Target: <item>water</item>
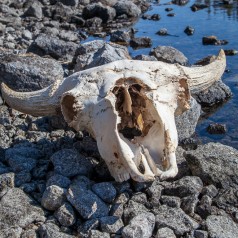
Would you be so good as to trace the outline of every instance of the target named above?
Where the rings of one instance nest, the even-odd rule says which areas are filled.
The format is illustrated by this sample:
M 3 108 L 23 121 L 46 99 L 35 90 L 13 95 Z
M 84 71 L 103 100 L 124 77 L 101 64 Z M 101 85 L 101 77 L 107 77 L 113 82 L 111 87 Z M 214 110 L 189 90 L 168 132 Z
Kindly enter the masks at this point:
M 236 0 L 232 6 L 226 6 L 217 1 L 191 1 L 184 6 L 172 5 L 168 5 L 166 0 L 162 0 L 159 4 L 153 4 L 150 10 L 145 14 L 159 14 L 162 20 L 154 21 L 140 19 L 133 27 L 138 30 L 135 36 L 138 37 L 147 36 L 151 38 L 153 42 L 153 46 L 150 48 L 146 48 L 135 50 L 129 47 L 129 51 L 132 56 L 135 56 L 139 54 L 148 54 L 152 48 L 159 45 L 172 46 L 184 53 L 191 64 L 209 55 L 217 55 L 220 49 L 234 49 L 238 50 L 238 5 Z M 200 121 L 197 126 L 196 133 L 201 140 L 205 143 L 211 141 L 215 141 L 238 148 L 238 55 L 234 56 L 227 56 L 227 69 L 229 69 L 229 73 L 224 73 L 222 79 L 232 90 L 233 96 L 229 101 L 225 103 L 210 114 L 207 118 Z M 211 122 L 225 123 L 228 131 L 225 135 L 211 135 L 206 132 L 207 127 Z M 227 40 L 229 43 L 223 46 L 202 45 L 202 36 L 216 35 L 221 40 Z M 208 8 L 194 12 L 189 8 L 195 3 L 206 3 L 210 5 Z M 188 37 L 184 32 L 185 26 L 191 26 L 196 29 L 194 35 Z M 170 34 L 175 36 L 160 36 L 156 34 L 161 28 L 166 28 Z M 174 9 L 170 13 L 172 12 L 176 14 L 173 18 L 166 15 L 169 13 L 164 10 L 169 7 Z

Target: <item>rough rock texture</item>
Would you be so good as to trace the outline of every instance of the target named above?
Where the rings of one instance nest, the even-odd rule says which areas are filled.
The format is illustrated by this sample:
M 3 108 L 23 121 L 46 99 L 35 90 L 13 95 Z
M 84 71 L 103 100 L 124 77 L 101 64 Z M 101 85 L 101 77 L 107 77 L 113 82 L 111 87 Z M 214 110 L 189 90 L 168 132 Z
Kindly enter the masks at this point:
M 169 228 L 165 227 L 165 228 L 158 229 L 158 230 L 156 234 L 155 238 L 176 238 L 175 234 L 174 234 L 173 230 L 172 230 Z
M 88 175 L 91 173 L 92 169 L 92 165 L 89 159 L 86 158 L 75 150 L 69 149 L 64 149 L 55 153 L 51 156 L 51 160 L 54 166 L 55 172 L 60 174 L 66 177 L 71 177 L 77 175 Z
M 223 238 L 231 238 L 238 237 L 238 225 L 232 219 L 228 217 L 222 216 L 211 215 L 206 219 L 206 223 L 208 231 L 209 237 L 214 238 L 218 238 L 216 237 Z
M 7 54 L 0 57 L 0 82 L 6 83 L 9 87 L 18 91 L 33 91 L 41 89 L 46 87 L 53 83 L 57 80 L 62 80 L 64 73 L 61 64 L 54 60 L 49 58 L 43 58 L 33 54 L 17 55 L 11 54 Z
M 115 11 L 116 9 L 116 15 L 118 16 L 126 14 L 129 17 L 135 18 L 139 16 L 141 13 L 141 12 L 140 8 L 131 1 L 130 1 L 120 0 L 122 1 L 118 1 L 114 6 Z
M 185 157 L 191 170 L 193 175 L 198 176 L 202 179 L 204 183 L 209 184 L 213 184 L 218 187 L 226 188 L 230 186 L 238 188 L 238 151 L 231 147 L 223 145 L 219 143 L 207 143 L 209 144 L 198 146 L 197 150 L 186 152 Z
M 165 206 L 167 205 L 161 205 L 156 211 L 156 226 L 157 228 L 168 227 L 173 230 L 176 235 L 181 236 L 199 227 L 199 224 L 193 220 L 187 215 L 184 213 L 182 209 L 178 208 L 172 208 Z
M 204 107 L 209 107 L 219 103 L 221 103 L 225 101 L 232 96 L 232 94 L 231 89 L 220 80 L 216 82 L 210 87 L 205 91 L 203 91 L 193 95 L 193 96 L 199 104 L 200 104 Z
M 183 53 L 176 49 L 172 47 L 168 46 L 159 46 L 151 50 L 150 55 L 152 55 L 156 57 L 158 61 L 161 61 L 169 63 L 178 63 L 182 65 L 186 65 L 188 64 L 188 60 Z
M 14 187 L 14 173 L 4 173 L 0 175 L 0 198 L 7 193 L 8 190 Z
M 107 43 L 101 40 L 97 40 L 89 42 L 83 44 L 78 48 L 75 60 L 76 63 L 74 71 L 79 71 L 108 63 L 118 60 L 125 59 L 130 59 L 130 57 L 127 48 L 123 46 L 112 43 Z
M 140 214 L 136 216 L 130 221 L 128 225 L 123 228 L 122 235 L 123 238 L 131 238 L 135 237 L 142 238 L 150 238 L 152 234 L 155 224 L 155 218 L 154 214 L 147 212 L 146 213 Z
M 191 97 L 190 104 L 190 109 L 182 114 L 176 117 L 175 116 L 176 128 L 177 128 L 179 141 L 181 141 L 192 136 L 194 134 L 198 120 L 200 116 L 201 112 L 201 107 L 194 98 Z
M 71 42 L 67 42 L 59 39 L 59 38 L 44 34 L 40 34 L 30 46 L 28 49 L 28 52 L 31 52 L 40 56 L 50 55 L 53 58 L 57 60 L 63 60 L 68 61 L 72 60 L 78 46 L 76 43 Z
M 13 229 L 20 230 L 18 229 L 24 228 L 33 223 L 37 221 L 42 221 L 43 223 L 45 219 L 43 210 L 40 207 L 36 206 L 36 202 L 31 198 L 26 195 L 21 189 L 16 188 L 12 188 L 3 196 L 0 202 L 0 237 L 7 238 L 7 234 Z
M 100 219 L 100 225 L 101 231 L 106 232 L 112 234 L 120 234 L 122 229 L 124 225 L 122 219 L 118 217 L 114 216 L 109 216 L 101 218 Z

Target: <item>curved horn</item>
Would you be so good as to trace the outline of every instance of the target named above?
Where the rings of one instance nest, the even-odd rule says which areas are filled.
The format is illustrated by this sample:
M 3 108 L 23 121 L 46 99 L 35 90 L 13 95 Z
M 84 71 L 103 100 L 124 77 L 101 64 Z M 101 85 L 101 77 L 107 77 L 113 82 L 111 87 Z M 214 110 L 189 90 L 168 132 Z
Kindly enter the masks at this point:
M 17 92 L 9 88 L 6 84 L 2 83 L 1 87 L 2 95 L 7 104 L 11 107 L 17 110 L 31 115 L 36 116 L 55 115 L 60 107 L 60 97 L 62 94 L 60 95 L 59 93 L 55 93 L 59 86 L 59 82 L 55 82 L 57 83 L 51 85 L 48 87 L 41 90 L 36 91 L 32 92 Z
M 198 66 L 190 67 L 178 66 L 181 67 L 183 72 L 188 78 L 188 82 L 190 90 L 192 94 L 206 89 L 211 86 L 214 82 L 220 79 L 225 70 L 226 66 L 226 59 L 224 51 L 221 49 L 218 55 L 215 60 L 211 63 L 207 65 L 203 66 Z

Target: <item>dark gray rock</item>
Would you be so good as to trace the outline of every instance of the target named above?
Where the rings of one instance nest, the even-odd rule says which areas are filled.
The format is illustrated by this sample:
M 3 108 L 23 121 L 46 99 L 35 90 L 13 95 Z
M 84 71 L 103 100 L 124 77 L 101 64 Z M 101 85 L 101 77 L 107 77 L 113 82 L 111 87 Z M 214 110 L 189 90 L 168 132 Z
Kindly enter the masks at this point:
M 209 144 L 198 146 L 197 150 L 186 152 L 185 157 L 187 161 L 193 175 L 198 176 L 207 184 L 212 184 L 218 187 L 228 188 L 229 186 L 238 187 L 238 151 L 231 147 L 223 145 L 219 143 L 207 143 Z
M 218 189 L 212 184 L 209 185 L 204 187 L 203 188 L 201 192 L 201 194 L 206 195 L 207 195 L 211 198 L 217 197 L 216 196 L 218 193 Z
M 91 161 L 82 155 L 77 152 L 76 150 L 70 149 L 63 149 L 53 154 L 50 158 L 54 166 L 54 171 L 57 173 L 67 177 L 71 177 L 77 175 L 89 175 L 92 171 L 93 167 Z
M 131 33 L 128 31 L 116 30 L 118 31 L 116 31 L 112 33 L 111 32 L 110 41 L 118 44 L 126 45 L 130 45 L 129 44 L 131 37 Z
M 126 59 L 130 59 L 129 53 L 126 47 L 122 46 L 112 43 L 108 43 L 101 40 L 97 40 L 89 42 L 83 44 L 78 48 L 75 60 L 76 63 L 74 71 L 79 71 L 90 68 L 98 66 L 112 62 L 117 60 Z
M 57 3 L 53 5 L 49 8 L 48 8 L 49 10 L 48 15 L 46 11 L 44 13 L 45 16 L 51 18 L 56 21 L 64 23 L 68 23 L 71 22 L 71 18 L 75 13 L 71 6 L 67 6 L 58 1 Z
M 179 141 L 181 141 L 192 136 L 194 134 L 198 120 L 201 114 L 201 107 L 193 97 L 191 97 L 190 104 L 190 109 L 186 111 L 180 115 L 175 117 L 176 129 L 177 127 Z
M 128 225 L 123 228 L 122 235 L 123 238 L 131 238 L 135 237 L 142 238 L 149 238 L 153 235 L 152 234 L 155 224 L 155 215 L 149 212 L 145 212 L 136 216 L 130 221 Z
M 199 177 L 193 176 L 186 176 L 184 177 L 171 183 L 167 184 L 163 191 L 165 195 L 177 196 L 181 198 L 184 197 L 191 195 L 197 195 L 201 192 L 203 187 L 203 183 L 201 179 Z
M 210 6 L 207 4 L 199 3 L 195 3 L 190 7 L 191 9 L 191 10 L 195 12 L 196 11 L 201 10 Z
M 197 195 L 190 195 L 192 196 L 183 197 L 181 200 L 181 208 L 185 213 L 189 215 L 193 215 L 195 212 L 196 207 L 199 201 Z
M 84 219 L 91 219 L 103 217 L 107 216 L 109 212 L 109 209 L 107 205 L 95 194 L 90 190 L 83 187 L 80 187 L 76 185 L 71 185 L 68 191 L 67 196 L 68 201 L 69 201 Z
M 9 111 L 9 108 L 6 106 L 4 105 L 0 107 L 0 125 L 5 126 L 10 125 L 12 121 Z M 4 138 L 2 135 L 1 139 L 3 140 Z
M 63 204 L 66 200 L 66 190 L 55 185 L 50 185 L 52 186 L 47 187 L 43 194 L 41 201 L 41 205 L 45 208 L 49 210 L 54 211 L 63 205 Z
M 162 205 L 155 211 L 157 215 L 156 216 L 156 225 L 157 229 L 165 227 L 172 229 L 177 236 L 181 236 L 199 227 L 199 224 L 193 220 L 186 214 L 184 213 L 182 209 L 178 208 L 172 208 L 165 206 L 167 205 Z
M 148 212 L 148 209 L 142 204 L 135 202 L 131 200 L 130 200 L 127 205 L 126 207 L 125 205 L 124 212 L 124 218 L 125 224 L 128 224 L 131 219 L 138 215 L 142 213 L 144 213 Z
M 105 202 L 110 203 L 115 199 L 116 195 L 117 195 L 116 190 L 112 184 L 108 182 L 101 182 L 103 183 L 98 183 L 93 185 L 92 187 L 92 191 L 96 194 Z
M 54 215 L 60 223 L 61 225 L 66 227 L 71 226 L 75 223 L 76 219 L 76 215 L 73 208 L 69 203 L 66 202 L 55 211 Z
M 101 18 L 104 23 L 111 21 L 116 17 L 116 13 L 115 9 L 109 6 L 104 6 L 102 3 L 98 2 L 100 3 L 96 3 L 88 5 L 83 9 L 82 15 L 84 19 L 89 19 L 94 17 L 98 17 Z
M 232 96 L 232 93 L 229 87 L 226 85 L 220 80 L 218 81 L 217 81 L 210 87 L 205 91 L 202 91 L 195 94 L 193 94 L 193 96 L 199 104 L 201 104 L 202 107 L 210 107 L 216 104 L 221 103 L 225 101 Z
M 161 35 L 159 36 L 164 36 L 168 35 L 168 30 L 165 28 L 163 28 L 159 30 L 156 34 Z
M 190 0 L 173 0 L 172 3 L 180 6 L 186 5 L 189 1 Z
M 61 3 L 67 6 L 77 7 L 79 3 L 79 0 L 60 0 Z
M 77 230 L 79 234 L 83 237 L 88 237 L 88 236 L 90 232 L 90 231 L 95 230 L 97 230 L 99 227 L 99 220 L 97 219 L 91 219 L 89 220 L 88 220 L 79 226 Z
M 0 81 L 6 83 L 10 87 L 18 91 L 33 91 L 41 89 L 46 87 L 53 83 L 57 80 L 62 80 L 64 75 L 62 66 L 56 61 L 52 59 L 46 58 L 42 58 L 36 55 L 31 54 L 21 55 L 7 54 L 9 55 L 4 55 L 0 57 Z
M 147 203 L 147 197 L 145 193 L 139 192 L 140 193 L 135 193 L 131 198 L 131 200 L 138 203 L 145 204 Z
M 172 47 L 168 46 L 159 46 L 151 50 L 150 55 L 156 56 L 155 57 L 159 60 L 157 61 L 161 61 L 169 63 L 177 63 L 182 65 L 186 65 L 188 64 L 188 60 L 183 53 L 176 49 Z
M 124 212 L 124 205 L 121 203 L 116 203 L 112 205 L 110 211 L 110 216 L 122 217 L 122 216 Z
M 37 222 L 44 222 L 45 219 L 43 210 L 40 207 L 36 206 L 36 202 L 31 198 L 26 195 L 21 189 L 16 188 L 12 188 L 1 198 L 0 207 L 0 237 L 7 237 L 4 233 L 8 230 L 15 227 L 15 228 L 19 227 L 24 228 L 26 227 L 32 223 Z
M 202 38 L 202 41 L 203 45 L 224 45 L 228 44 L 228 41 L 224 40 L 220 40 L 216 38 L 218 37 L 214 36 L 206 36 Z
M 62 175 L 58 174 L 55 174 L 49 178 L 46 184 L 47 187 L 53 185 L 60 186 L 58 187 L 64 188 L 68 188 L 71 182 L 70 179 L 69 179 L 66 177 Z
M 189 36 L 194 34 L 195 30 L 193 27 L 189 26 L 187 26 L 184 31 L 188 36 L 189 34 Z
M 34 41 L 29 47 L 27 51 L 36 54 L 40 56 L 50 55 L 53 58 L 57 60 L 64 60 L 68 61 L 72 60 L 73 56 L 74 56 L 78 46 L 76 43 L 63 41 L 56 37 L 53 37 L 49 35 L 43 34 L 39 34 L 37 38 Z
M 157 233 L 156 234 L 155 238 L 176 238 L 175 234 L 174 234 L 173 230 L 167 227 L 162 228 L 158 229 Z
M 179 208 L 181 204 L 181 199 L 178 197 L 173 196 L 169 196 L 163 195 L 160 199 L 162 204 L 165 205 L 169 206 L 170 207 Z
M 163 191 L 164 187 L 160 184 L 159 180 L 155 180 L 152 184 L 146 191 L 146 193 L 147 193 L 149 197 L 149 201 L 152 206 L 156 206 L 160 205 L 160 200 L 161 194 Z
M 208 218 L 206 217 L 212 214 L 212 200 L 209 196 L 205 195 L 201 198 L 201 199 L 198 206 L 197 205 L 196 212 L 197 214 L 204 219 Z
M 209 237 L 214 238 L 218 238 L 216 237 L 223 238 L 231 238 L 238 237 L 238 225 L 232 219 L 228 217 L 222 216 L 211 215 L 206 219 L 206 223 L 209 236 Z
M 23 184 L 31 181 L 31 173 L 28 171 L 23 170 L 15 174 L 15 185 L 16 187 L 20 187 Z
M 14 180 L 15 182 L 15 177 L 14 173 L 4 173 L 6 174 L 1 174 L 0 177 L 0 198 L 7 193 L 8 190 L 14 187 L 15 183 Z
M 194 233 L 194 237 L 197 238 L 208 238 L 208 232 L 207 231 L 199 230 L 195 230 Z
M 34 17 L 40 19 L 42 18 L 42 4 L 41 6 L 40 2 L 36 1 L 33 1 L 33 2 L 25 12 L 24 15 L 26 17 Z
M 49 238 L 76 238 L 75 236 L 71 235 L 65 233 L 60 231 L 60 228 L 55 224 L 51 223 L 48 223 L 41 225 L 39 229 L 38 230 L 38 231 L 40 235 L 40 237 Z
M 227 131 L 226 125 L 224 124 L 214 123 L 210 123 L 212 124 L 209 124 L 206 130 L 209 132 L 207 133 L 214 134 L 225 134 Z
M 118 217 L 114 216 L 106 216 L 108 217 L 104 217 L 100 218 L 100 227 L 102 232 L 104 232 L 112 234 L 120 234 L 122 229 L 124 225 L 122 219 Z
M 150 47 L 152 46 L 152 42 L 151 38 L 147 37 L 139 37 L 135 38 L 132 38 L 130 41 L 130 46 L 134 48 Z
M 19 147 L 15 147 L 7 149 L 5 153 L 5 159 L 14 172 L 19 172 L 23 170 L 27 171 L 31 171 L 36 165 L 37 159 L 41 157 L 42 155 L 42 153 L 37 149 L 33 147 L 22 146 L 20 145 Z
M 131 1 L 130 1 L 120 0 L 122 1 L 118 1 L 113 7 L 116 11 L 116 15 L 119 16 L 124 15 L 124 14 L 128 16 L 126 17 L 138 18 L 141 13 L 141 12 L 140 8 Z

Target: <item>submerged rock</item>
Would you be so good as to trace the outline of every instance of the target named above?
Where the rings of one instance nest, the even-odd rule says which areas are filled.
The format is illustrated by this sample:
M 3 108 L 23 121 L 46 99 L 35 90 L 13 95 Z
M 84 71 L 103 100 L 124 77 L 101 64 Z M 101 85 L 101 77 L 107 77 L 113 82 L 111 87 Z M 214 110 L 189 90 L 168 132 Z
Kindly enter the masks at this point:
M 140 37 L 136 38 L 132 38 L 130 41 L 130 46 L 134 48 L 150 47 L 152 46 L 152 42 L 151 38 L 147 37 Z
M 207 131 L 211 134 L 225 134 L 227 130 L 226 125 L 224 124 L 212 123 L 214 124 L 209 124 L 208 128 L 207 126 Z
M 214 36 L 205 36 L 207 37 L 203 37 L 202 40 L 203 45 L 224 45 L 228 44 L 228 41 L 224 40 L 220 40 L 216 38 L 218 37 Z
M 187 26 L 184 31 L 187 35 L 193 35 L 195 31 L 195 29 L 193 27 L 189 26 Z

